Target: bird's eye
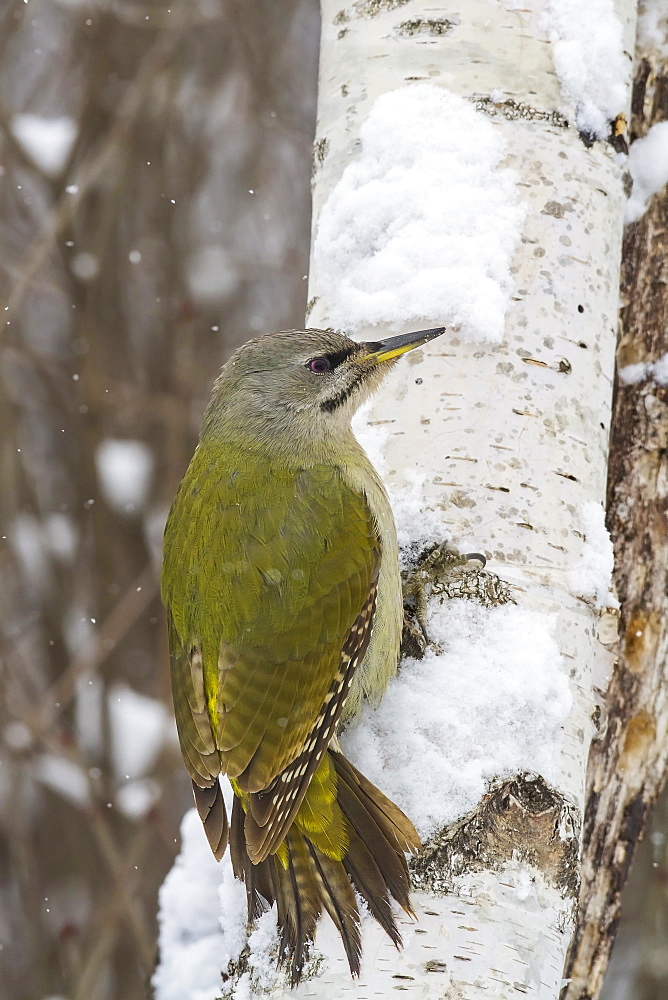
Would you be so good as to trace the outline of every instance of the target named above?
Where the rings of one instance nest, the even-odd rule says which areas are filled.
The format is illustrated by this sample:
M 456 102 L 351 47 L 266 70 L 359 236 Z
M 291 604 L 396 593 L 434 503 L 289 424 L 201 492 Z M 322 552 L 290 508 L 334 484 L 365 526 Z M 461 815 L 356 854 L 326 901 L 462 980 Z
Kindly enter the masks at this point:
M 317 374 L 323 374 L 331 370 L 332 366 L 330 360 L 325 356 L 319 356 L 321 357 L 316 357 L 308 361 L 306 366 L 310 372 Z

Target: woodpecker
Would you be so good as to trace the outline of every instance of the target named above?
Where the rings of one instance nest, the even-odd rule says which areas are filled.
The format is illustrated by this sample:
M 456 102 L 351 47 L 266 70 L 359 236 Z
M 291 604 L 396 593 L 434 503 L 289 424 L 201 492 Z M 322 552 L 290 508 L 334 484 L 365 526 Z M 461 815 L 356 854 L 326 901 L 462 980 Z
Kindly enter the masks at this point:
M 249 925 L 267 906 L 276 903 L 281 961 L 289 964 L 292 984 L 298 984 L 322 908 L 329 913 L 342 939 L 352 975 L 359 975 L 361 951 L 360 920 L 354 889 L 396 945 L 401 943 L 390 900 L 411 914 L 406 853 L 419 849 L 419 838 L 408 817 L 350 763 L 338 749 L 337 730 L 358 713 L 365 698 L 377 702 L 397 668 L 403 615 L 396 529 L 383 483 L 351 430 L 351 417 L 402 355 L 444 333 L 438 328 L 360 344 L 333 330 L 288 330 L 248 341 L 233 354 L 216 379 L 195 452 L 171 508 L 165 530 L 162 597 L 167 611 L 173 700 L 181 750 L 192 781 L 195 802 L 214 856 L 221 859 L 229 841 L 233 871 L 246 887 Z M 219 781 L 221 774 L 228 777 L 235 795 L 229 821 Z

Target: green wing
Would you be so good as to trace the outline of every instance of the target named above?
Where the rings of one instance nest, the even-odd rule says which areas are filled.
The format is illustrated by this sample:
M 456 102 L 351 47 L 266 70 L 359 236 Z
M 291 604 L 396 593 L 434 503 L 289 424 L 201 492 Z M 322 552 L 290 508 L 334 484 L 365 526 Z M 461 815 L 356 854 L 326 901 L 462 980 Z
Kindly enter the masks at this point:
M 176 722 L 184 762 L 193 780 L 200 786 L 209 786 L 220 771 L 220 759 L 212 731 L 204 692 L 201 655 L 196 645 L 189 649 L 181 645 L 170 614 L 168 620 L 168 632 L 170 651 L 172 688 Z
M 194 779 L 212 773 L 212 749 L 219 753 L 220 766 L 244 792 L 261 792 L 302 751 L 337 676 L 346 639 L 367 602 L 378 572 L 380 547 L 374 520 L 364 495 L 351 489 L 332 465 L 289 471 L 207 444 L 199 446 L 174 503 L 166 528 L 163 597 L 169 611 L 173 687 L 178 728 L 186 762 Z

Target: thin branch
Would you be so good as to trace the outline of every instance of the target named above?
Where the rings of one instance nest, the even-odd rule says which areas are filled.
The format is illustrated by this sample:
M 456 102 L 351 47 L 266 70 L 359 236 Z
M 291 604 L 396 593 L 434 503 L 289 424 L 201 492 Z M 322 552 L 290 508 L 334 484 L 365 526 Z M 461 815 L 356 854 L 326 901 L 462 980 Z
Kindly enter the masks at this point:
M 57 718 L 75 696 L 78 684 L 85 677 L 96 672 L 109 654 L 158 594 L 154 569 L 149 564 L 140 574 L 115 605 L 96 632 L 72 661 L 45 695 L 40 706 L 26 718 L 26 722 L 34 733 L 43 733 L 52 727 Z

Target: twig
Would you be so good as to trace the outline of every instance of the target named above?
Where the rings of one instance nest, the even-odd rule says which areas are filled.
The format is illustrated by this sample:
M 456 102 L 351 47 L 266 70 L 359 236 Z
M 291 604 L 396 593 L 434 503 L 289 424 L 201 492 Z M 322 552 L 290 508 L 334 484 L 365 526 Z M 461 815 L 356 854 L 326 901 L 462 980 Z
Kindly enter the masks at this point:
M 95 672 L 111 651 L 157 595 L 157 584 L 152 566 L 148 564 L 111 610 L 95 634 L 84 646 L 44 696 L 42 703 L 25 721 L 34 733 L 41 734 L 51 728 L 59 715 L 74 697 L 79 681 L 87 675 Z

